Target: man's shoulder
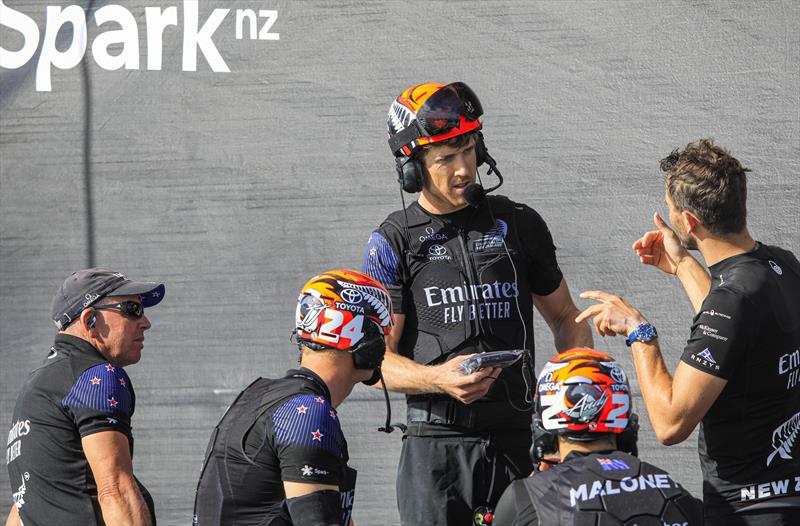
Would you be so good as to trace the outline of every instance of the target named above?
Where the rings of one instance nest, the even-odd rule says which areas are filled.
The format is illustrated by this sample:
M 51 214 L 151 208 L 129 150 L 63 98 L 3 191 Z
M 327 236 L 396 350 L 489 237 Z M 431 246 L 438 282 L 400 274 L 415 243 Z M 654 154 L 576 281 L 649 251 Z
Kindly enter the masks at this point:
M 706 299 L 707 303 L 719 302 L 742 301 L 745 297 L 754 306 L 759 308 L 772 303 L 772 298 L 785 296 L 788 290 L 791 295 L 800 294 L 800 264 L 791 252 L 775 247 L 762 245 L 755 253 L 738 255 L 711 271 L 712 287 Z
M 59 350 L 54 347 L 40 365 L 33 369 L 23 387 L 23 392 L 41 392 L 65 395 L 83 372 L 97 364 L 103 361 L 90 358 Z
M 398 209 L 392 212 L 383 220 L 378 229 L 380 231 L 385 231 L 389 229 L 400 232 L 407 226 L 412 228 L 431 223 L 432 219 L 415 200 L 404 209 Z
M 88 410 L 103 413 L 132 415 L 134 407 L 134 397 L 131 382 L 123 368 L 107 362 L 102 362 L 86 368 L 76 376 L 68 391 L 61 401 L 63 407 L 73 410 Z
M 512 219 L 519 225 L 526 228 L 537 228 L 542 227 L 547 228 L 544 219 L 540 213 L 530 205 L 521 202 L 515 201 L 504 195 L 489 195 L 487 200 L 492 210 L 493 214 Z
M 344 443 L 344 438 L 340 426 L 338 413 L 326 398 L 320 395 L 312 393 L 300 393 L 285 399 L 271 411 L 270 419 L 274 430 L 276 445 L 283 445 L 297 447 L 320 447 L 338 452 L 342 450 Z

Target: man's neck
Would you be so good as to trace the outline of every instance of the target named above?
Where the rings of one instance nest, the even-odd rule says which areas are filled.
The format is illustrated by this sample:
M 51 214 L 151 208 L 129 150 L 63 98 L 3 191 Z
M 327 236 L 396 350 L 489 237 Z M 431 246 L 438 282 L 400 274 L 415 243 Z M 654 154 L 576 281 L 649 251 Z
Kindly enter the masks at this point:
M 722 237 L 716 237 L 712 235 L 707 235 L 697 240 L 698 249 L 703 257 L 707 266 L 711 266 L 724 260 L 731 257 L 751 251 L 757 244 L 746 229 L 740 233 Z
M 301 366 L 312 371 L 324 382 L 328 389 L 331 397 L 331 403 L 334 407 L 338 407 L 350 393 L 355 383 L 353 379 L 352 371 L 346 367 L 338 367 L 323 359 L 314 359 L 313 355 L 303 359 Z
M 456 212 L 465 208 L 470 205 L 465 203 L 459 206 L 455 206 L 447 202 L 440 199 L 437 199 L 431 196 L 423 189 L 418 199 L 418 203 L 423 209 L 432 214 L 438 215 L 442 215 Z
M 563 461 L 569 453 L 575 451 L 584 453 L 588 453 L 602 451 L 607 451 L 616 449 L 615 441 L 611 438 L 602 438 L 598 440 L 587 442 L 568 441 L 560 437 L 559 436 L 558 444 L 560 457 Z

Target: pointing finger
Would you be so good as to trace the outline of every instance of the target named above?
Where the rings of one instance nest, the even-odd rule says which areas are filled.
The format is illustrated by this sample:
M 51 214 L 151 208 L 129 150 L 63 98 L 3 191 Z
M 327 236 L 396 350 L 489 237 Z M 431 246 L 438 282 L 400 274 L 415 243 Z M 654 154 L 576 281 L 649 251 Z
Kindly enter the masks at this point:
M 594 304 L 586 309 L 578 315 L 575 319 L 575 323 L 580 323 L 589 318 L 595 316 L 601 312 L 605 308 L 605 304 Z
M 586 299 L 592 299 L 604 302 L 608 302 L 613 300 L 616 296 L 600 290 L 592 290 L 590 291 L 585 291 L 580 294 L 580 297 Z

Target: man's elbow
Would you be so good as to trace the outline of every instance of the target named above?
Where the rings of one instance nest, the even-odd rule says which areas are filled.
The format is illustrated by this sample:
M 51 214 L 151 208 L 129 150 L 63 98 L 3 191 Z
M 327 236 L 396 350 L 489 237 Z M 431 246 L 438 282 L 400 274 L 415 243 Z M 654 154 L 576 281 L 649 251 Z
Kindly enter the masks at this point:
M 109 504 L 114 504 L 119 503 L 123 498 L 123 494 L 118 480 L 99 483 L 97 489 L 97 496 L 99 504 L 102 506 Z
M 654 427 L 654 431 L 659 442 L 663 445 L 670 446 L 678 444 L 686 440 L 694 428 L 679 424 L 671 426 L 666 426 Z

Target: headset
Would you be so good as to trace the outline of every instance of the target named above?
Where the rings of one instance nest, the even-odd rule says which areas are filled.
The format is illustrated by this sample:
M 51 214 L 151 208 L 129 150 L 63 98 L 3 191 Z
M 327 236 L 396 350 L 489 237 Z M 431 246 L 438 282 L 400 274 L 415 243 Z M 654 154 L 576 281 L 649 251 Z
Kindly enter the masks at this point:
M 416 158 L 416 155 L 408 156 L 402 155 L 395 158 L 396 162 L 396 171 L 399 183 L 403 191 L 410 193 L 416 193 L 422 191 L 424 180 L 424 168 L 422 162 Z M 480 166 L 487 162 L 490 166 L 490 172 L 495 171 L 496 162 L 488 153 L 482 133 L 479 131 L 475 133 L 476 138 L 475 142 L 476 166 Z
M 95 328 L 96 322 L 96 314 L 92 308 L 92 315 L 87 324 L 88 328 L 92 329 Z

